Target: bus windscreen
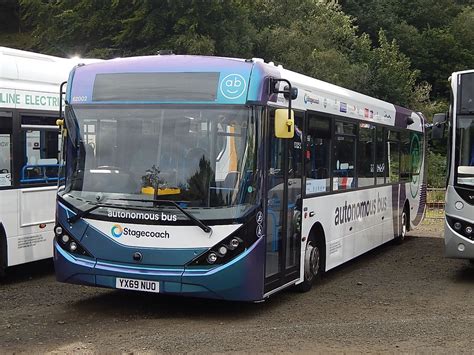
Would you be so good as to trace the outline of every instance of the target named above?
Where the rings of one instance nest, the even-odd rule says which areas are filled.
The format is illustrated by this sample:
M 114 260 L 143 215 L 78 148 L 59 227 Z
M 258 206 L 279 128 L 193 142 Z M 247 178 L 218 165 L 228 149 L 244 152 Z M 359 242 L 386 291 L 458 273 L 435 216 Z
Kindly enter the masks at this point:
M 460 93 L 459 104 L 460 102 L 459 109 L 459 114 L 470 114 L 474 113 L 474 73 L 468 73 L 461 76 Z
M 182 73 L 117 73 L 97 74 L 95 80 L 93 90 L 92 101 L 100 102 L 109 101 L 125 101 L 154 102 L 158 101 L 163 102 L 203 101 L 207 102 L 216 100 L 219 77 L 219 72 L 200 72 Z

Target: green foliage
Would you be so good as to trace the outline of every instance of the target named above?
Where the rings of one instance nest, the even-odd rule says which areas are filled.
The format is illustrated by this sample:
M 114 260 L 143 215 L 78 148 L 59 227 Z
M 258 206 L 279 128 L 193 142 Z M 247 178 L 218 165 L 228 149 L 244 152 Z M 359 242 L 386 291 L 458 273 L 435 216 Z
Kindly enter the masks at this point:
M 400 52 L 398 46 L 395 41 L 389 42 L 386 37 L 382 29 L 379 33 L 379 47 L 374 49 L 372 55 L 369 59 L 370 78 L 368 95 L 376 96 L 384 100 L 394 102 L 404 106 L 412 106 L 416 103 L 413 100 L 414 96 L 416 79 L 419 73 L 410 69 L 410 62 L 408 58 Z
M 241 57 L 260 57 L 308 75 L 404 106 L 427 112 L 429 116 L 445 103 L 449 96 L 447 78 L 452 71 L 466 68 L 474 63 L 474 11 L 467 0 L 369 0 L 363 1 L 349 0 L 341 1 L 342 6 L 331 0 L 68 0 L 57 1 L 36 0 L 0 0 L 0 6 L 6 10 L 0 13 L 0 22 L 12 32 L 25 28 L 31 28 L 31 39 L 11 46 L 62 56 L 80 55 L 89 57 L 108 58 L 123 56 L 152 54 L 161 49 L 170 49 L 179 54 L 196 54 Z M 2 40 L 0 35 L 0 43 L 9 44 L 17 40 Z
M 447 159 L 446 161 L 446 155 L 434 153 L 429 150 L 426 156 L 427 172 L 427 183 L 428 187 L 437 188 L 441 188 L 445 187 L 446 181 L 447 164 L 446 166 Z
M 281 6 L 275 6 L 276 1 L 262 0 L 254 3 L 256 7 L 265 9 L 265 14 L 261 20 L 261 27 L 257 27 L 256 52 L 265 59 L 270 59 L 283 64 L 288 68 L 335 84 L 402 105 L 409 106 L 414 104 L 413 99 L 417 90 L 415 85 L 418 72 L 411 69 L 409 59 L 400 52 L 395 42 L 389 42 L 383 32 L 379 32 L 379 47 L 373 48 L 368 36 L 357 36 L 357 29 L 349 18 L 338 5 L 332 2 L 327 3 L 315 0 L 298 1 L 299 6 L 292 6 L 284 1 L 278 2 Z
M 379 29 L 383 29 L 389 39 L 396 39 L 401 51 L 411 59 L 412 67 L 420 71 L 419 80 L 428 82 L 432 87 L 432 99 L 449 98 L 449 88 L 447 78 L 454 71 L 472 68 L 474 61 L 473 39 L 474 33 L 474 19 L 472 1 L 452 0 L 388 0 L 384 1 L 376 0 L 359 1 L 355 0 L 342 1 L 344 11 L 354 17 L 361 32 L 368 33 L 372 41 L 376 42 Z
M 63 56 L 68 56 L 79 54 L 88 56 L 92 53 L 104 58 L 113 57 L 117 50 L 113 38 L 121 28 L 121 23 L 118 19 L 130 12 L 129 2 L 125 0 L 104 1 L 84 0 L 79 1 L 71 0 L 59 1 L 19 0 L 23 10 L 23 20 L 34 28 L 33 33 L 35 40 L 35 49 L 45 53 Z

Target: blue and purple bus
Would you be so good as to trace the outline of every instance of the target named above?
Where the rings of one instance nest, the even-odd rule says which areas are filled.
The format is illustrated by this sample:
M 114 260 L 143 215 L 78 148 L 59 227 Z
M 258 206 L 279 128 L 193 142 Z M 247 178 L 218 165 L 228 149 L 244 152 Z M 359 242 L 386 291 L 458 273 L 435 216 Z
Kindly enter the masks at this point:
M 63 129 L 65 134 L 64 162 L 57 197 L 57 224 L 55 230 L 54 256 L 57 279 L 62 282 L 104 287 L 229 300 L 261 301 L 278 291 L 293 286 L 307 292 L 322 273 L 389 241 L 404 241 L 407 231 L 420 223 L 424 212 L 426 193 L 424 169 L 424 117 L 413 111 L 293 72 L 262 60 L 161 54 L 154 56 L 117 59 L 76 67 L 71 73 L 67 84 L 65 113 Z

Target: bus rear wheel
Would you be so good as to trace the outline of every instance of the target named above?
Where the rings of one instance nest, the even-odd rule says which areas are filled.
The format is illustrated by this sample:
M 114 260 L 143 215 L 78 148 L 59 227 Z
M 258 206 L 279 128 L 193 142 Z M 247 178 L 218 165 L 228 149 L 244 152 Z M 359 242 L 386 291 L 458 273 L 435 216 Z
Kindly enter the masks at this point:
M 310 290 L 312 286 L 315 281 L 320 279 L 321 275 L 322 266 L 321 257 L 321 252 L 322 250 L 319 243 L 317 243 L 312 237 L 306 245 L 304 261 L 304 281 L 296 286 L 296 289 L 300 292 L 306 292 Z

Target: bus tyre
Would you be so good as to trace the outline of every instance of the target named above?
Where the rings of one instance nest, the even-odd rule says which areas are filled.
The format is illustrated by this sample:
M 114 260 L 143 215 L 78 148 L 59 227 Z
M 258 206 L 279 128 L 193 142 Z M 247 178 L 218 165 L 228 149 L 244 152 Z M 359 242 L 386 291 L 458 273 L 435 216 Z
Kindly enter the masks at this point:
M 321 249 L 319 244 L 312 238 L 311 238 L 306 245 L 304 261 L 304 281 L 296 286 L 297 290 L 300 292 L 306 292 L 310 290 L 314 282 L 321 277 Z
M 408 229 L 408 217 L 407 208 L 405 207 L 401 215 L 400 220 L 400 233 L 394 240 L 396 244 L 401 244 L 405 240 Z

